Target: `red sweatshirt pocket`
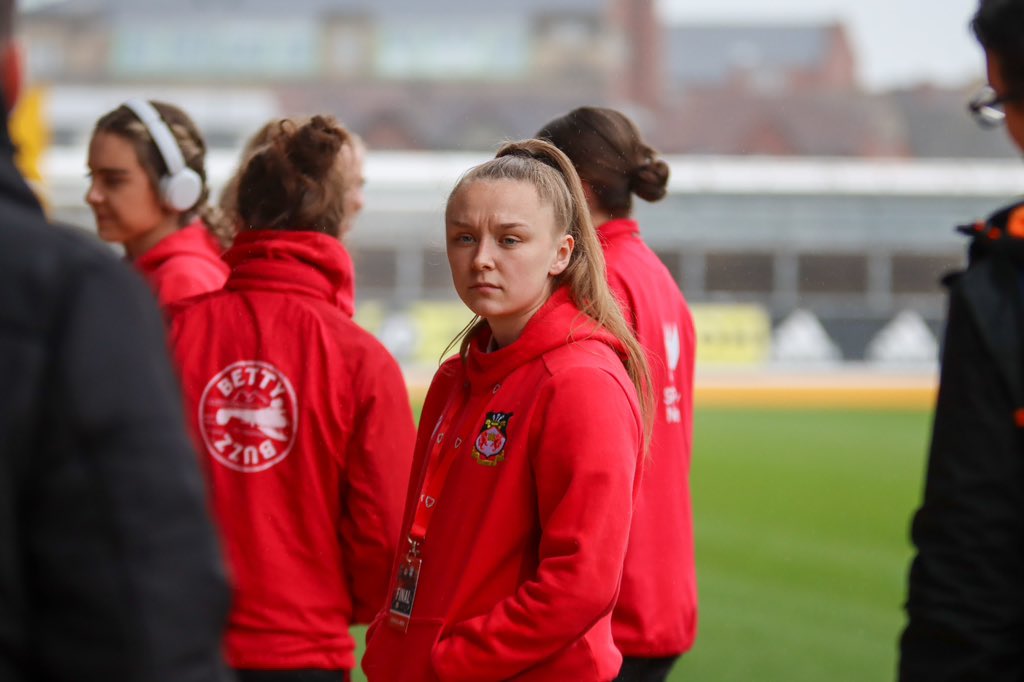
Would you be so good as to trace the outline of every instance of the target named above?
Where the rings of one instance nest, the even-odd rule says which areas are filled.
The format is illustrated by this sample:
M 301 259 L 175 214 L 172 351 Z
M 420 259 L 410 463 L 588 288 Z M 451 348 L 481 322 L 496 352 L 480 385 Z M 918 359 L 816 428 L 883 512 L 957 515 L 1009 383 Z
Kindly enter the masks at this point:
M 565 649 L 511 679 L 515 682 L 558 682 L 570 680 L 577 682 L 604 682 L 605 678 L 599 676 L 595 663 L 593 652 L 585 638 L 580 638 Z
M 426 618 L 413 616 L 410 621 L 408 631 L 403 633 L 389 626 L 384 619 L 368 634 L 367 649 L 362 661 L 362 667 L 369 682 L 437 682 L 438 678 L 431 665 L 431 653 L 440 635 L 444 620 L 437 618 Z

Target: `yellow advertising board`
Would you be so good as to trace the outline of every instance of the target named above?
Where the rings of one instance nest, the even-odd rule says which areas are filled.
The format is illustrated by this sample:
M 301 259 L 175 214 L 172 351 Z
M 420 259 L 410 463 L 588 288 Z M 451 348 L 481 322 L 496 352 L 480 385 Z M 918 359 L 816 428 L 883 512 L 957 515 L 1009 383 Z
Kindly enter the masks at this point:
M 10 116 L 9 125 L 11 137 L 17 148 L 16 163 L 23 175 L 34 185 L 42 182 L 41 160 L 51 141 L 51 136 L 46 115 L 47 92 L 45 88 L 36 86 L 23 92 Z
M 391 348 L 401 363 L 426 367 L 438 365 L 444 351 L 452 341 L 473 318 L 472 314 L 460 301 L 434 302 L 423 301 L 414 303 L 404 310 L 388 313 L 379 304 L 371 303 L 360 305 L 355 320 Z
M 444 350 L 473 317 L 470 311 L 459 301 L 430 302 L 421 300 L 401 311 L 387 312 L 377 303 L 360 305 L 356 320 L 393 349 L 401 362 L 424 366 L 436 366 Z M 692 307 L 697 336 L 697 362 L 704 364 L 746 366 L 760 365 L 769 359 L 771 346 L 771 321 L 767 312 L 760 306 L 748 304 L 701 304 Z
M 770 358 L 772 332 L 770 315 L 761 306 L 750 304 L 698 304 L 691 307 L 697 335 L 697 363 L 702 364 L 745 366 L 760 365 Z

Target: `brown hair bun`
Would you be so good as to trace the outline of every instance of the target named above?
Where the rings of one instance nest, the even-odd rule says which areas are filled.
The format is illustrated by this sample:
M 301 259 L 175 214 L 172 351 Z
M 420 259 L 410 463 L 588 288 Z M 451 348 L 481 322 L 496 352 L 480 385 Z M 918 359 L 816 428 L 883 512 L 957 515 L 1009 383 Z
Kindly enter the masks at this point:
M 669 175 L 669 166 L 660 159 L 650 159 L 649 161 L 635 168 L 630 177 L 630 190 L 642 199 L 649 202 L 658 201 L 666 195 Z

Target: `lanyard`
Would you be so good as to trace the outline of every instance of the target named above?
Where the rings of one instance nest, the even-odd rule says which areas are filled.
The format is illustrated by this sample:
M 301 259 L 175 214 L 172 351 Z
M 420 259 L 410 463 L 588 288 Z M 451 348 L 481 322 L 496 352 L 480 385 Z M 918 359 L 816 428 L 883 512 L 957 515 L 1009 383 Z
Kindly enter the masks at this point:
M 451 408 L 458 394 L 458 389 L 450 395 L 431 436 L 427 457 L 425 473 L 421 485 L 408 538 L 409 548 L 404 560 L 400 563 L 395 581 L 395 587 L 388 613 L 388 624 L 403 633 L 407 632 L 413 611 L 422 564 L 421 546 L 425 540 L 430 522 L 456 457 L 460 443 L 457 436 L 454 447 L 446 449 L 443 445 L 446 430 L 453 426 L 459 415 L 452 414 Z M 459 425 L 464 421 L 464 414 L 462 419 L 458 419 Z M 468 400 L 460 410 L 468 405 Z
M 410 543 L 416 548 L 424 542 L 434 512 L 457 455 L 457 447 L 444 448 L 445 428 L 453 426 L 455 415 L 449 415 L 457 394 L 457 390 L 450 396 L 439 420 L 432 434 L 425 475 L 421 484 L 409 536 Z

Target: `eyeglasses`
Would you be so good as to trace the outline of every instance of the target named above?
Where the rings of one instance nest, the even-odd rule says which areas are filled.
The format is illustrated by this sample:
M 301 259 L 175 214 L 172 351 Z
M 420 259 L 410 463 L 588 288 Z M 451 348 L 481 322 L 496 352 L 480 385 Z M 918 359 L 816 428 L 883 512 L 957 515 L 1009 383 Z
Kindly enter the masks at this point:
M 1006 117 L 1004 104 L 1019 98 L 1018 93 L 1008 93 L 1000 97 L 991 86 L 985 85 L 971 98 L 968 104 L 968 110 L 979 125 L 984 128 L 994 128 L 1004 123 Z

